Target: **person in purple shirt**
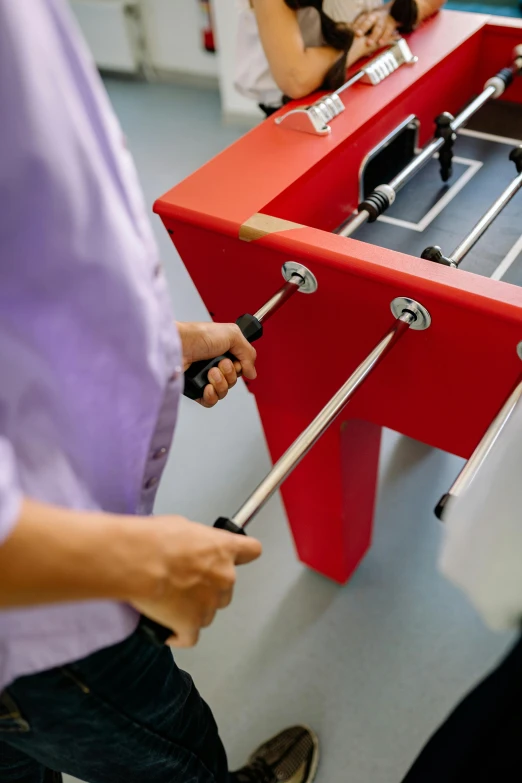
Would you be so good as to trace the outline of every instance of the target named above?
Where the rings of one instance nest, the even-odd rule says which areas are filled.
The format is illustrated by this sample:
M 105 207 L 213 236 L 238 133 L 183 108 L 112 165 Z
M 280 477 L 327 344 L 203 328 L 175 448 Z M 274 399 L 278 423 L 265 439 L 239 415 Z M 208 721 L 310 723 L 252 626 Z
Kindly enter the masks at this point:
M 293 726 L 260 747 L 242 770 L 231 774 L 212 714 L 187 675 L 177 669 L 168 645 L 153 645 L 142 616 L 173 630 L 169 646 L 191 646 L 218 611 L 230 604 L 237 565 L 249 563 L 261 554 L 259 542 L 191 522 L 179 516 L 151 517 L 156 490 L 171 446 L 184 370 L 194 361 L 231 352 L 238 361 L 224 361 L 211 374 L 201 403 L 209 408 L 224 397 L 239 375 L 255 378 L 255 351 L 232 324 L 174 324 L 166 285 L 130 156 L 91 58 L 75 26 L 65 0 L 0 0 L 0 780 L 4 783 L 49 783 L 65 772 L 91 783 L 305 783 L 313 779 L 317 765 L 317 740 L 310 730 Z

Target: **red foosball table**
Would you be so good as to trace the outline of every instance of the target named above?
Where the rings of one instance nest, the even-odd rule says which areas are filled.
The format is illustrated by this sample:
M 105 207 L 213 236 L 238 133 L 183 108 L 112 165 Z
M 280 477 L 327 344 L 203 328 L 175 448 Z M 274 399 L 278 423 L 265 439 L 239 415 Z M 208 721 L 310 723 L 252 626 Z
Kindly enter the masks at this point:
M 478 108 L 497 99 L 512 106 L 522 103 L 522 58 L 512 52 L 522 41 L 522 22 L 457 12 L 442 12 L 408 37 L 407 44 L 416 59 L 378 72 L 377 78 L 353 78 L 346 89 L 333 96 L 317 95 L 281 109 L 158 200 L 155 207 L 214 320 L 234 321 L 240 313 L 253 311 L 281 285 L 281 268 L 307 268 L 317 280 L 318 288 L 311 296 L 292 296 L 268 325 L 258 349 L 258 379 L 248 386 L 255 397 L 272 458 L 277 461 L 378 342 L 393 320 L 389 305 L 398 299 L 418 302 L 431 316 L 429 328 L 406 335 L 380 364 L 283 486 L 282 495 L 299 558 L 308 566 L 341 583 L 346 582 L 370 546 L 382 426 L 468 459 L 521 377 L 522 367 L 515 348 L 522 339 L 522 288 L 459 268 L 459 261 L 504 206 L 498 203 L 458 255 L 432 247 L 424 258 L 372 244 L 370 223 L 391 205 L 399 188 L 436 153 L 449 179 L 452 153 L 458 153 L 459 131 Z M 366 240 L 357 240 L 356 232 L 364 223 Z M 522 181 L 513 185 L 510 199 Z

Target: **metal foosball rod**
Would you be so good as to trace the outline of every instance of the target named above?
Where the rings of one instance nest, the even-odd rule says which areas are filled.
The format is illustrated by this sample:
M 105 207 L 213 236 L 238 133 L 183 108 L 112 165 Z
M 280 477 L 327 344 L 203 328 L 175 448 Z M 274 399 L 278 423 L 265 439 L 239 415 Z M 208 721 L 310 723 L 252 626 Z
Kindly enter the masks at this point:
M 432 246 L 425 249 L 420 257 L 456 269 L 466 256 L 516 194 L 522 187 L 522 144 L 511 151 L 509 159 L 515 163 L 517 175 L 500 196 L 491 206 L 468 234 L 449 256 L 445 256 L 439 246 Z
M 244 529 L 296 467 L 346 406 L 359 388 L 408 330 L 421 331 L 427 329 L 432 324 L 429 312 L 419 303 L 406 297 L 400 297 L 392 301 L 391 307 L 395 320 L 391 328 L 311 423 L 295 441 L 277 462 L 262 482 L 236 513 L 230 518 L 220 517 L 214 526 L 231 532 L 244 534 Z
M 230 518 L 221 518 L 215 523 L 216 527 L 238 533 L 244 533 L 244 529 L 281 485 L 348 403 L 360 386 L 407 330 L 415 324 L 421 313 L 416 303 L 406 303 L 390 330 L 367 357 L 306 429 L 281 457 L 266 477 L 238 511 Z M 423 313 L 421 323 L 427 324 L 424 308 Z
M 506 401 L 488 428 L 482 439 L 447 493 L 442 496 L 435 509 L 435 515 L 443 522 L 450 506 L 471 484 L 476 478 L 481 468 L 506 425 L 514 412 L 522 397 L 522 379 L 519 380 Z M 517 347 L 517 353 L 522 359 L 522 342 Z
M 277 490 L 326 431 L 350 401 L 356 392 L 386 356 L 409 330 L 422 331 L 430 327 L 431 317 L 428 311 L 419 303 L 407 297 L 398 297 L 391 302 L 391 309 L 395 319 L 391 328 L 326 405 L 277 462 L 250 496 L 232 517 L 221 517 L 216 520 L 214 527 L 231 533 L 245 535 L 245 528 Z M 144 617 L 143 624 L 147 632 L 156 644 L 162 645 L 172 635 L 172 631 Z
M 455 117 L 445 112 L 436 118 L 436 135 L 412 160 L 401 172 L 388 183 L 379 185 L 358 207 L 358 213 L 349 217 L 334 233 L 350 238 L 364 223 L 372 223 L 394 203 L 397 193 L 438 153 L 441 160 L 441 175 L 444 182 L 451 176 L 452 147 L 457 133 L 475 113 L 490 100 L 499 98 L 517 75 L 522 72 L 522 43 L 514 49 L 512 65 L 501 70 L 486 83 L 482 92 Z
M 286 282 L 254 315 L 244 314 L 237 319 L 236 323 L 247 340 L 251 343 L 261 338 L 263 334 L 263 324 L 289 300 L 298 292 L 307 293 L 314 293 L 317 289 L 317 281 L 312 272 L 302 265 L 294 262 L 288 262 L 282 266 L 282 272 Z M 221 361 L 226 358 L 235 361 L 235 357 L 229 354 L 210 359 L 193 362 L 184 375 L 184 389 L 183 394 L 190 399 L 197 400 L 202 399 L 205 388 L 208 384 L 208 374 L 211 369 L 218 366 Z

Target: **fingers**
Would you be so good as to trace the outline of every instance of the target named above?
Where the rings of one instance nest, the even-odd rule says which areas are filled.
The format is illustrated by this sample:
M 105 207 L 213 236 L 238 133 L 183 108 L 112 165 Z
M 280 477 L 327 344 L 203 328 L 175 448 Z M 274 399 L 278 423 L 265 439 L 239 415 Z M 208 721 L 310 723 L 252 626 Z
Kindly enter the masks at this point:
M 198 402 L 205 408 L 212 408 L 218 403 L 219 399 L 216 392 L 214 388 L 210 383 L 205 388 L 203 396 Z
M 173 648 L 187 648 L 195 646 L 199 640 L 200 629 L 195 627 L 187 627 L 181 631 L 177 631 L 174 635 L 167 640 L 166 644 Z
M 356 36 L 361 37 L 368 36 L 368 47 L 383 46 L 395 39 L 397 28 L 397 23 L 391 16 L 381 12 L 362 13 L 355 22 L 355 31 Z
M 382 46 L 390 43 L 397 38 L 397 29 L 395 20 L 391 17 L 388 17 L 386 23 L 385 28 L 378 42 Z
M 241 366 L 239 362 L 233 362 L 228 359 L 224 359 L 226 360 L 222 360 L 218 366 L 227 384 L 227 390 L 236 385 L 238 376 L 236 368 L 237 363 L 241 369 Z
M 368 36 L 368 41 L 370 45 L 374 45 L 378 43 L 381 39 L 384 33 L 386 26 L 387 18 L 381 14 L 376 17 L 375 23 Z
M 170 623 L 174 629 L 173 635 L 166 641 L 170 647 L 182 648 L 195 646 L 199 640 L 201 630 L 211 625 L 217 612 L 221 596 L 219 592 L 206 590 L 200 591 L 196 590 L 192 595 L 187 595 L 181 616 L 174 617 Z
M 218 609 L 223 609 L 229 606 L 232 600 L 233 594 L 233 588 L 222 591 L 219 598 L 218 605 Z
M 255 367 L 255 363 L 257 356 L 256 350 L 253 347 L 246 339 L 237 325 L 230 325 L 231 332 L 230 335 L 230 352 L 236 357 L 240 364 L 244 375 L 248 379 L 253 380 L 258 376 Z
M 241 373 L 241 364 L 224 358 L 217 367 L 212 369 L 208 375 L 209 384 L 205 389 L 201 404 L 205 407 L 209 408 L 214 406 L 217 402 L 225 398 L 230 388 L 232 388 L 236 385 L 238 377 Z
M 369 13 L 362 13 L 357 19 L 355 23 L 355 27 L 354 31 L 357 37 L 361 37 L 365 36 L 372 28 L 374 26 L 377 16 L 375 13 L 371 12 Z
M 224 399 L 228 392 L 228 385 L 226 377 L 222 371 L 220 366 L 212 368 L 208 374 L 208 379 L 210 384 L 214 389 L 219 400 Z M 226 359 L 226 363 L 232 367 L 232 363 Z M 221 364 L 226 364 L 223 361 Z
M 199 641 L 201 629 L 209 627 L 214 620 L 218 610 L 226 608 L 231 602 L 233 594 L 233 588 L 231 587 L 220 592 L 205 593 L 197 598 L 191 608 L 187 607 L 184 623 L 177 620 L 175 633 L 167 639 L 166 644 L 171 647 L 178 648 L 186 648 L 195 646 Z M 235 572 L 233 580 L 235 582 Z

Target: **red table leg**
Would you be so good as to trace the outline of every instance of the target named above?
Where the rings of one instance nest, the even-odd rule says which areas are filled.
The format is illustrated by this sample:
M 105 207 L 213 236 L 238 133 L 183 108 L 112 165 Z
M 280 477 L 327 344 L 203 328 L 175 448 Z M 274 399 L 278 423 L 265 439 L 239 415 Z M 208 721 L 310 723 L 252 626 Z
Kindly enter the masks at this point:
M 281 491 L 299 559 L 309 567 L 340 583 L 345 583 L 353 573 L 370 546 L 377 484 L 381 431 L 381 426 L 364 421 L 339 419 L 323 436 L 283 485 Z M 272 415 L 273 411 L 263 410 L 262 402 L 259 406 L 268 443 L 274 460 L 280 456 L 298 432 L 306 427 L 310 421 L 297 421 L 294 416 L 282 426 L 281 415 Z

